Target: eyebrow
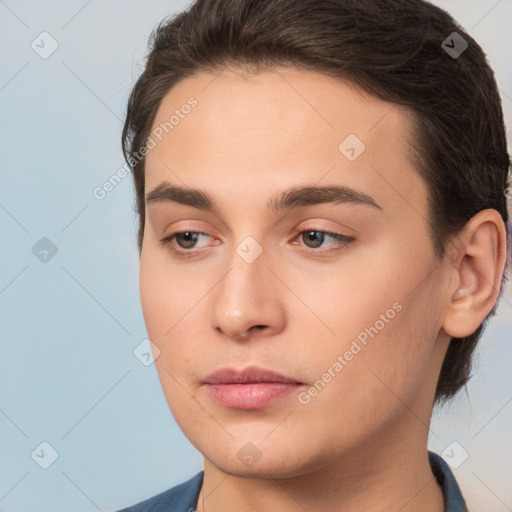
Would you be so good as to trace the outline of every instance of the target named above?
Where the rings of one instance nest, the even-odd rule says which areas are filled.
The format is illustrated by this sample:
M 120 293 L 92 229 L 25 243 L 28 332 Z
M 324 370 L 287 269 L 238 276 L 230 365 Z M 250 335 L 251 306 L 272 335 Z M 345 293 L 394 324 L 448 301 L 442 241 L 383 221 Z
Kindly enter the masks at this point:
M 281 193 L 267 202 L 267 208 L 272 212 L 277 212 L 288 209 L 328 203 L 337 204 L 353 204 L 366 205 L 381 210 L 381 206 L 369 195 L 348 187 L 342 186 L 305 186 L 292 188 Z M 172 185 L 163 181 L 146 195 L 146 204 L 151 204 L 172 202 L 220 214 L 213 198 L 207 193 L 201 190 Z

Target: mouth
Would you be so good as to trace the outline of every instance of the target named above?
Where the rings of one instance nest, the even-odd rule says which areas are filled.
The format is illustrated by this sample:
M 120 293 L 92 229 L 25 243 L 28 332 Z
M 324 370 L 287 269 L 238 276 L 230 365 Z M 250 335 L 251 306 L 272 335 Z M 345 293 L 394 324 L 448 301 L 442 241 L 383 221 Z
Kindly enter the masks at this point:
M 297 391 L 304 383 L 273 371 L 252 366 L 242 370 L 237 370 L 230 368 L 225 368 L 215 371 L 206 378 L 203 384 L 207 386 L 210 397 L 219 404 L 230 408 L 247 410 L 264 408 L 279 400 L 284 398 Z

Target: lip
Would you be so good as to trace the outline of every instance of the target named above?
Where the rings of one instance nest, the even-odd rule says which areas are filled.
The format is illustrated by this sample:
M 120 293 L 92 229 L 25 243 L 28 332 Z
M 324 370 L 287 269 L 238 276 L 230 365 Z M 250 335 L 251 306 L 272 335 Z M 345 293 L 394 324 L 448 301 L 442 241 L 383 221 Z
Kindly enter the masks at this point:
M 273 371 L 252 366 L 241 370 L 230 368 L 219 369 L 208 376 L 204 382 L 208 389 L 211 398 L 222 405 L 227 407 L 246 410 L 263 408 L 297 391 L 298 387 L 305 384 L 295 379 Z
M 204 382 L 207 384 L 241 384 L 264 383 L 286 383 L 303 384 L 296 379 L 291 378 L 273 371 L 254 366 L 250 366 L 242 370 L 238 370 L 231 368 L 222 368 L 212 373 L 205 378 Z

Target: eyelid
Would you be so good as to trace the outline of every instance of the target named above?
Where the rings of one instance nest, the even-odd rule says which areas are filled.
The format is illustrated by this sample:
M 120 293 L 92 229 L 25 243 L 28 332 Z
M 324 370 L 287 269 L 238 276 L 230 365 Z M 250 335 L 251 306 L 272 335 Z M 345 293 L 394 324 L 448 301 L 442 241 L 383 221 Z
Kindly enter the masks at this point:
M 302 226 L 296 230 L 292 240 L 292 245 L 300 246 L 302 251 L 309 254 L 317 256 L 328 255 L 339 252 L 356 239 L 355 237 L 313 226 L 312 227 Z M 175 231 L 161 240 L 162 246 L 169 250 L 178 257 L 186 258 L 195 256 L 207 250 L 208 246 L 198 249 L 193 247 L 189 249 L 180 248 L 180 249 L 175 248 L 172 243 L 175 239 L 177 235 L 183 234 L 187 232 L 211 238 L 213 237 L 202 231 L 195 231 L 191 229 L 184 229 Z M 297 242 L 296 239 L 304 233 L 319 232 L 338 241 L 330 248 L 310 248 Z M 211 245 L 219 245 L 220 242 L 218 242 Z
M 338 252 L 349 244 L 355 241 L 356 237 L 316 227 L 302 227 L 294 237 L 293 241 L 300 237 L 303 233 L 314 232 L 318 232 L 333 238 L 338 241 L 329 248 L 310 248 L 297 242 L 293 242 L 293 245 L 300 245 L 303 251 L 307 253 L 319 256 Z
M 173 232 L 167 236 L 163 238 L 160 242 L 162 245 L 170 250 L 174 253 L 180 255 L 189 255 L 196 254 L 201 251 L 207 249 L 205 248 L 197 249 L 193 248 L 188 250 L 183 248 L 179 249 L 175 249 L 172 245 L 172 243 L 176 236 L 182 234 L 187 233 L 191 233 L 211 238 L 215 238 L 205 232 L 196 230 L 188 229 L 181 229 Z M 217 243 L 212 245 L 219 245 Z

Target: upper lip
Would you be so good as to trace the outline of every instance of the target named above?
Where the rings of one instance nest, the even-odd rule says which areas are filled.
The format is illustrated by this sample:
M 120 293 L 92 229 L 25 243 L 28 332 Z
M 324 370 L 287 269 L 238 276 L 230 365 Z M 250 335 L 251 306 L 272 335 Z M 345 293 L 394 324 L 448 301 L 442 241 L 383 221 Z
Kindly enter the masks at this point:
M 204 382 L 208 384 L 237 384 L 260 383 L 293 383 L 298 384 L 302 383 L 296 379 L 288 377 L 268 369 L 260 368 L 255 366 L 251 366 L 241 370 L 237 370 L 233 368 L 222 368 L 213 372 L 206 377 Z

